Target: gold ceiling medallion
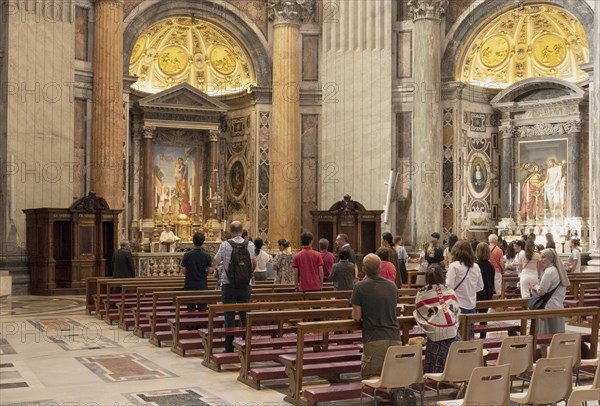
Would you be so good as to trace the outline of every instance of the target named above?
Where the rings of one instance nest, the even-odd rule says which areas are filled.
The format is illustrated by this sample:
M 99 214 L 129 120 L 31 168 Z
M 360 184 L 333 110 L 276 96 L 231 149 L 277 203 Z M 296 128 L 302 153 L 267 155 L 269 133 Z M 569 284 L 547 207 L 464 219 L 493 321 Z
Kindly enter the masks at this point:
M 578 66 L 589 61 L 589 47 L 583 26 L 577 19 L 565 10 L 553 5 L 522 5 L 506 12 L 476 29 L 463 51 L 462 62 L 457 68 L 457 76 L 458 80 L 483 86 L 490 86 L 503 88 L 523 79 L 539 76 L 555 77 L 574 82 L 585 80 L 588 76 Z
M 256 83 L 256 76 L 250 60 L 239 41 L 224 30 L 212 22 L 201 20 L 193 16 L 171 18 L 160 21 L 148 28 L 140 37 L 134 46 L 130 59 L 129 73 L 139 78 L 132 87 L 147 93 L 156 93 L 178 84 L 186 82 L 212 96 L 243 92 Z
M 537 62 L 547 67 L 556 67 L 564 61 L 566 56 L 566 52 L 565 39 L 553 34 L 545 34 L 536 39 L 534 45 L 534 55 Z

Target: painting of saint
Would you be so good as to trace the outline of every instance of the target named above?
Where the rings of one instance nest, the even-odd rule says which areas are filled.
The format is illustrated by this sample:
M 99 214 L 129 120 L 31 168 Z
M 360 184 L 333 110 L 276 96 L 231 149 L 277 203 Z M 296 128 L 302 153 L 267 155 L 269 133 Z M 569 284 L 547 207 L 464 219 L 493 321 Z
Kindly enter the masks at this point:
M 162 191 L 160 198 L 161 204 L 158 205 L 157 210 L 163 212 L 182 213 L 188 215 L 192 212 L 193 204 L 192 192 L 195 183 L 193 161 L 193 151 L 189 148 L 154 145 L 154 167 L 155 183 L 159 192 Z
M 472 186 L 474 190 L 477 194 L 481 194 L 484 190 L 486 186 L 487 182 L 487 170 L 483 161 L 481 158 L 476 158 L 473 162 L 471 168 L 471 180 Z
M 244 190 L 245 179 L 244 168 L 241 162 L 237 161 L 232 165 L 230 173 L 230 185 L 232 193 L 235 197 L 241 197 Z
M 568 139 L 555 139 L 540 141 L 519 141 L 519 162 L 517 179 L 519 183 L 517 187 L 518 217 L 521 221 L 532 220 L 542 221 L 545 216 L 554 224 L 559 224 L 563 221 L 567 206 L 566 202 L 567 186 L 567 170 L 566 151 L 568 151 Z
M 523 163 L 521 166 L 521 170 L 526 172 L 525 177 L 522 183 L 520 194 L 522 196 L 520 209 L 519 210 L 519 218 L 522 220 L 542 218 L 543 212 L 544 177 L 545 177 L 544 168 L 534 162 L 530 163 Z

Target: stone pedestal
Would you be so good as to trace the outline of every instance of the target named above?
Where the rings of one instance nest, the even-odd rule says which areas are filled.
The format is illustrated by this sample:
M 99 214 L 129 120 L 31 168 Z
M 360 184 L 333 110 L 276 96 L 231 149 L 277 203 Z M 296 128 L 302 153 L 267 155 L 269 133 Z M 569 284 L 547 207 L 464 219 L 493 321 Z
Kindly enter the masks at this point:
M 92 132 L 90 154 L 90 189 L 98 195 L 104 197 L 111 208 L 123 208 L 123 144 L 125 137 L 123 94 L 123 0 L 96 0 L 94 3 L 95 21 L 93 61 L 94 76 L 93 81 Z
M 414 106 L 413 159 L 416 166 L 413 181 L 413 188 L 415 195 L 416 243 L 420 245 L 429 240 L 431 232 L 441 232 L 443 199 L 442 194 L 442 143 L 441 70 L 441 22 L 447 6 L 447 1 L 410 0 L 408 4 L 410 13 L 414 21 L 414 64 L 416 68 L 414 75 L 415 85 Z

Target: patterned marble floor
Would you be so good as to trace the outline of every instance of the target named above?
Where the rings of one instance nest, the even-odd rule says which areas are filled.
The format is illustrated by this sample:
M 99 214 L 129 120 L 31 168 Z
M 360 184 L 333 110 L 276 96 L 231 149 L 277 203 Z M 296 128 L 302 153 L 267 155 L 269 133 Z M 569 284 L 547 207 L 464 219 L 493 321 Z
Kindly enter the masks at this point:
M 267 384 L 263 390 L 257 391 L 237 381 L 238 370 L 233 369 L 218 373 L 203 367 L 199 357 L 184 358 L 177 356 L 167 348 L 158 348 L 135 336 L 85 314 L 83 297 L 47 297 L 21 296 L 0 302 L 0 404 L 5 406 L 46 405 L 58 406 L 97 405 L 101 406 L 140 405 L 164 406 L 195 405 L 225 406 L 230 405 L 284 405 L 283 397 L 288 388 L 285 380 Z M 435 396 L 432 392 L 426 399 L 426 403 L 433 404 Z M 359 402 L 337 402 L 337 405 L 357 405 Z

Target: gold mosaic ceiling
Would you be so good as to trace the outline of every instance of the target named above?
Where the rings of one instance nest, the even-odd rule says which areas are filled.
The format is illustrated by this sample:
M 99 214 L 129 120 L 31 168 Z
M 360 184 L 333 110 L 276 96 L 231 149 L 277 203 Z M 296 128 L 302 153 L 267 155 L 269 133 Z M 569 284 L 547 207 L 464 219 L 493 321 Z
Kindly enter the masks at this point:
M 578 82 L 588 77 L 578 66 L 589 61 L 589 47 L 584 28 L 578 20 L 565 10 L 551 5 L 526 5 L 506 12 L 485 25 L 471 41 L 463 57 L 462 66 L 458 66 L 457 78 L 461 81 L 486 86 L 506 87 L 520 80 L 532 77 L 547 76 Z
M 136 42 L 131 55 L 129 73 L 138 77 L 138 81 L 131 87 L 149 93 L 157 93 L 178 84 L 185 82 L 212 96 L 241 92 L 256 83 L 256 77 L 249 59 L 238 42 L 230 35 L 216 25 L 209 22 L 188 17 L 178 17 L 163 20 L 149 27 Z

